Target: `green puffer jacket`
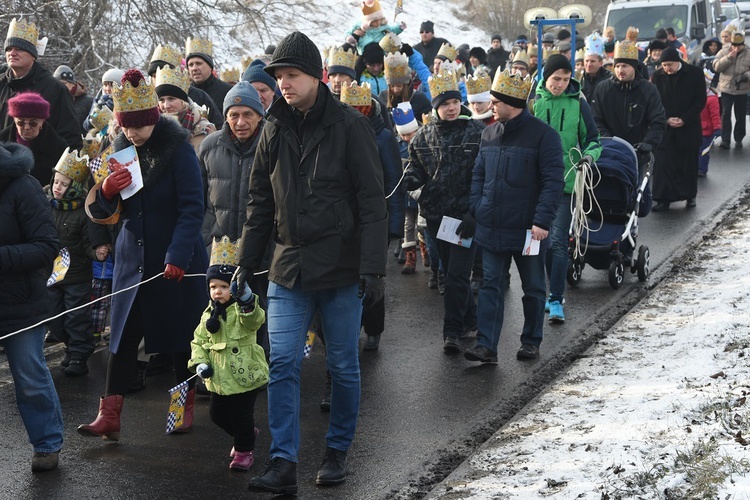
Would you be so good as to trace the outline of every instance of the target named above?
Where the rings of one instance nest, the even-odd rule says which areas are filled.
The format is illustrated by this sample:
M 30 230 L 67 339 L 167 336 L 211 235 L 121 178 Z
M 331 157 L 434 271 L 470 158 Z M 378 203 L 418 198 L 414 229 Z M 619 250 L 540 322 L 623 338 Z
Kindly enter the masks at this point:
M 262 347 L 258 345 L 256 337 L 257 330 L 265 320 L 265 313 L 261 307 L 255 307 L 252 312 L 243 313 L 235 301 L 226 310 L 226 319 L 220 318 L 220 329 L 212 335 L 204 325 L 211 315 L 213 307 L 211 305 L 204 311 L 191 343 L 191 358 L 188 362 L 188 369 L 194 371 L 198 364 L 205 363 L 213 367 L 213 374 L 205 380 L 206 388 L 211 392 L 221 395 L 233 395 L 251 391 L 267 384 L 269 376 L 269 368 Z M 255 305 L 259 298 L 255 295 Z
M 599 138 L 599 133 L 589 105 L 586 100 L 581 98 L 580 83 L 572 78 L 569 85 L 564 93 L 559 96 L 555 96 L 546 88 L 545 81 L 541 81 L 537 89 L 536 98 L 533 103 L 533 115 L 546 123 L 559 133 L 562 142 L 565 171 L 565 179 L 564 193 L 569 194 L 573 192 L 575 180 L 575 172 L 573 167 L 573 160 L 577 161 L 580 157 L 576 152 L 572 153 L 572 161 L 570 151 L 574 148 L 580 148 L 581 156 L 590 155 L 594 161 L 598 160 L 601 154 L 602 148 Z

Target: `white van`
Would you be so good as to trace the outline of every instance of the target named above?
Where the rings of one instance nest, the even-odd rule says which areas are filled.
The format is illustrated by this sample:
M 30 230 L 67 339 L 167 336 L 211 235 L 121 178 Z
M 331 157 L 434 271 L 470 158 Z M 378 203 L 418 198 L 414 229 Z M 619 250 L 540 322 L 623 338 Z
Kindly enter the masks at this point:
M 639 28 L 639 46 L 644 46 L 654 39 L 655 33 L 659 28 L 674 27 L 676 37 L 686 46 L 690 61 L 695 62 L 700 58 L 703 38 L 719 37 L 721 21 L 722 21 L 718 4 L 709 0 L 612 0 L 607 7 L 605 25 L 614 27 L 618 39 L 623 40 L 629 26 Z

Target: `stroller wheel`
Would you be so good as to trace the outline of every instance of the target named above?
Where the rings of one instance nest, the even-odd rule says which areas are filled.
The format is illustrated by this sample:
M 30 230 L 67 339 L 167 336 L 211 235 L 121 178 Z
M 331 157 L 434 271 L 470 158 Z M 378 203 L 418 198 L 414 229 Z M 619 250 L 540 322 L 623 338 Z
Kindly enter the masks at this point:
M 614 261 L 610 264 L 609 271 L 609 283 L 613 289 L 618 289 L 623 282 L 624 278 L 624 265 L 619 261 Z
M 638 278 L 640 282 L 645 282 L 650 274 L 650 255 L 649 248 L 644 245 L 640 245 L 638 252 L 638 256 L 636 264 L 638 274 Z
M 567 282 L 572 286 L 576 286 L 579 284 L 582 274 L 583 266 L 579 260 L 569 259 L 569 262 L 567 272 Z

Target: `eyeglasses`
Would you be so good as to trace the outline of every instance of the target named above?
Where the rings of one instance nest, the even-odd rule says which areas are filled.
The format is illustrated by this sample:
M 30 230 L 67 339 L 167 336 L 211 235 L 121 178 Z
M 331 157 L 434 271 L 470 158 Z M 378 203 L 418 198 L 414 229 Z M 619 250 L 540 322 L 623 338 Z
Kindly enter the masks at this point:
M 24 128 L 28 125 L 29 128 L 36 128 L 42 125 L 43 121 L 39 120 L 28 120 L 30 121 L 22 120 L 15 120 L 15 124 L 20 128 Z
M 498 100 L 491 99 L 490 102 L 491 106 L 496 106 L 502 101 Z

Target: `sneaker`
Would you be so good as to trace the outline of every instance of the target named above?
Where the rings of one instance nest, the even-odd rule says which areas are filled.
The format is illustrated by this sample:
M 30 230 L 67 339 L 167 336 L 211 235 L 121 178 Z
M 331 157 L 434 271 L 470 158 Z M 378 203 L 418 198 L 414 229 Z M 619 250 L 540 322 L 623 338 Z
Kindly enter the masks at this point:
M 473 326 L 468 328 L 459 335 L 459 340 L 462 340 L 468 338 L 468 337 L 473 335 L 474 337 L 478 332 L 478 327 L 479 326 L 475 325 Z
M 563 307 L 560 301 L 554 301 L 549 302 L 549 317 L 548 319 L 550 323 L 556 323 L 560 324 L 565 322 Z
M 327 446 L 324 459 L 318 471 L 316 479 L 316 484 L 326 486 L 339 484 L 345 482 L 347 475 L 347 452 L 328 447 Z
M 71 354 L 66 350 L 64 357 L 61 361 L 60 364 L 61 367 L 66 368 L 69 366 L 71 359 Z
M 536 346 L 528 344 L 523 344 L 517 353 L 517 359 L 522 360 L 531 360 L 539 358 L 539 348 Z
M 59 451 L 47 453 L 43 452 L 34 452 L 32 459 L 31 466 L 32 472 L 44 472 L 53 470 L 57 468 L 59 459 Z
M 235 452 L 235 455 L 229 466 L 230 470 L 245 471 L 249 470 L 252 466 L 254 462 L 254 451 L 249 451 L 247 452 Z
M 545 313 L 549 313 L 550 311 L 550 301 L 548 298 L 545 303 Z
M 449 355 L 461 353 L 461 349 L 456 338 L 452 337 L 446 337 L 444 340 L 443 350 L 445 354 L 449 354 Z
M 478 361 L 482 363 L 498 363 L 498 357 L 496 353 L 485 347 L 480 345 L 476 345 L 476 346 L 464 352 L 464 356 L 466 360 L 473 361 Z
M 81 376 L 87 374 L 89 370 L 87 366 L 87 359 L 83 358 L 76 357 L 72 357 L 69 362 L 68 366 L 64 370 L 65 375 L 70 376 Z

